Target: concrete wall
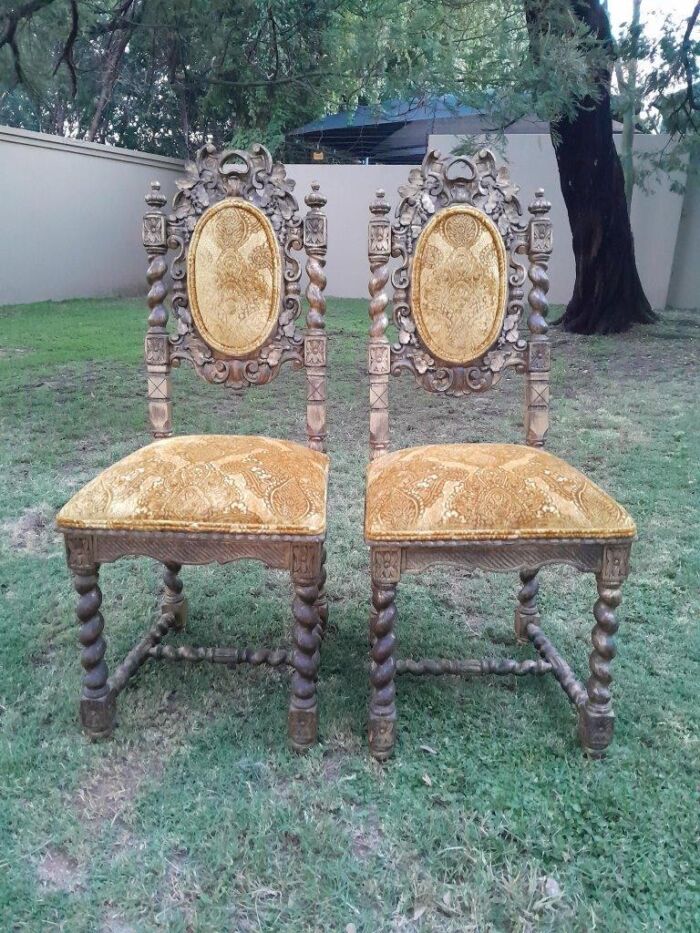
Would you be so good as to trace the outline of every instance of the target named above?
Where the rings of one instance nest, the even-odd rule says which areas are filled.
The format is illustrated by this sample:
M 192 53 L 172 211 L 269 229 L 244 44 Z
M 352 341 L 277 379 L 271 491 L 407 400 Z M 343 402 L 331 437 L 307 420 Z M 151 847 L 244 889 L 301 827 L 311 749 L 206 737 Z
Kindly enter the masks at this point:
M 159 178 L 164 194 L 170 199 L 175 192 L 174 180 L 182 175 L 182 162 L 105 146 L 0 126 L 0 204 L 3 212 L 0 224 L 0 305 L 55 299 L 144 293 L 146 260 L 141 241 L 141 217 L 146 207 L 143 199 L 153 178 Z
M 367 227 L 370 216 L 369 205 L 374 199 L 376 190 L 381 187 L 386 191 L 388 202 L 395 206 L 399 200 L 397 190 L 407 179 L 410 166 L 378 165 L 300 165 L 288 166 L 289 173 L 297 182 L 295 192 L 301 204 L 313 180 L 317 180 L 328 201 L 328 247 L 326 269 L 328 294 L 338 297 L 368 298 L 369 267 L 367 253 Z
M 145 292 L 145 259 L 140 240 L 140 219 L 145 207 L 143 199 L 152 178 L 160 179 L 165 195 L 172 198 L 175 179 L 184 173 L 181 161 L 0 126 L 0 197 L 4 215 L 0 230 L 0 304 Z M 369 204 L 379 186 L 384 188 L 393 207 L 399 202 L 397 188 L 407 180 L 409 166 L 373 166 L 291 165 L 287 169 L 297 183 L 296 193 L 301 206 L 312 180 L 317 179 L 328 199 L 329 245 L 327 266 L 328 294 L 340 297 L 367 297 L 368 266 L 365 246 Z M 654 307 L 663 307 L 668 303 L 697 306 L 700 241 L 700 188 L 689 186 L 683 218 L 683 237 L 675 250 L 683 197 L 671 193 L 664 183 L 648 196 L 636 190 L 632 215 L 640 274 Z M 548 135 L 518 135 L 509 139 L 506 154 L 525 209 L 537 186 L 543 186 L 554 207 L 555 251 L 551 269 L 550 301 L 564 304 L 570 296 L 575 273 L 567 215 L 560 189 L 554 154 Z M 430 145 L 449 154 L 457 142 L 455 137 L 432 136 Z M 658 137 L 637 137 L 638 147 L 656 148 L 665 141 Z M 669 299 L 671 270 L 676 280 Z
M 700 308 L 700 152 L 694 156 L 694 171 L 689 174 L 689 179 L 684 198 L 678 233 L 668 298 L 668 306 L 679 308 Z

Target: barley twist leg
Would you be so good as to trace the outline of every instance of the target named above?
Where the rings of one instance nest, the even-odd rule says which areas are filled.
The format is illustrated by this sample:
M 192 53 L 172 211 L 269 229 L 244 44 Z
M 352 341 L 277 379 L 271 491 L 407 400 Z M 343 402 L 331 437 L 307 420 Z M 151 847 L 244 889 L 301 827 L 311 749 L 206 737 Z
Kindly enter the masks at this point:
M 395 744 L 396 732 L 395 682 L 396 664 L 394 655 L 396 644 L 394 631 L 396 616 L 395 598 L 397 586 L 392 583 L 372 583 L 372 609 L 370 617 L 371 666 L 370 673 L 370 699 L 368 728 L 370 751 L 377 760 L 385 760 L 391 756 Z
M 318 717 L 316 687 L 320 658 L 320 622 L 317 602 L 319 595 L 319 582 L 294 581 L 295 595 L 293 603 L 294 627 L 293 635 L 294 647 L 292 662 L 293 668 L 288 724 L 290 745 L 294 751 L 301 752 L 311 747 L 317 741 Z
M 579 734 L 585 752 L 592 757 L 602 758 L 613 737 L 614 723 L 611 688 L 611 663 L 616 653 L 615 635 L 619 624 L 614 613 L 621 600 L 620 583 L 610 583 L 597 576 L 598 598 L 594 607 L 595 625 L 592 632 L 593 649 L 589 659 L 590 676 L 586 685 L 588 697 L 579 710 Z
M 537 579 L 538 569 L 521 569 L 520 576 L 522 586 L 518 594 L 518 605 L 515 611 L 515 633 L 517 645 L 528 645 L 527 628 L 532 621 L 539 627 L 540 617 L 537 605 L 537 597 L 539 589 L 539 583 Z
M 163 580 L 164 588 L 161 604 L 161 615 L 172 613 L 175 618 L 174 630 L 183 631 L 186 625 L 188 613 L 188 605 L 187 600 L 183 593 L 183 583 L 179 576 L 181 565 L 173 562 L 167 562 L 164 566 Z
M 84 672 L 80 705 L 80 713 L 83 729 L 89 737 L 95 739 L 110 736 L 114 727 L 115 702 L 108 685 L 108 669 L 105 660 L 106 642 L 102 635 L 104 627 L 104 620 L 100 610 L 102 594 L 98 584 L 99 574 L 99 564 L 93 564 L 73 573 L 74 586 L 79 596 L 76 612 L 80 624 L 79 639 L 81 646 L 81 662 Z

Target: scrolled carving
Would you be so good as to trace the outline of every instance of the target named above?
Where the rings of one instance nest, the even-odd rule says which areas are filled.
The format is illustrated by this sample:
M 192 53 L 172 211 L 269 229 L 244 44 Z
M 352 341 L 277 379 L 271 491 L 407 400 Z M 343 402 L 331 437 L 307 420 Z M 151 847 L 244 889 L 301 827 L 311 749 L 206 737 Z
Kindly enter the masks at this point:
M 191 362 L 200 377 L 209 382 L 239 389 L 269 383 L 287 361 L 297 369 L 304 364 L 304 334 L 297 324 L 301 309 L 300 286 L 301 264 L 293 254 L 303 248 L 304 237 L 303 224 L 293 192 L 294 182 L 287 178 L 284 165 L 274 162 L 266 147 L 255 145 L 249 151 L 229 150 L 218 153 L 212 143 L 206 143 L 186 165 L 186 177 L 176 182 L 178 189 L 167 225 L 169 248 L 176 251 L 170 266 L 173 293 L 172 308 L 177 320 L 177 333 L 170 337 L 172 363 Z M 211 348 L 197 330 L 190 313 L 187 289 L 187 253 L 192 234 L 199 218 L 211 206 L 226 197 L 242 198 L 262 210 L 270 221 L 281 250 L 283 269 L 283 293 L 278 321 L 272 335 L 259 351 L 240 358 L 232 358 Z
M 497 167 L 493 153 L 482 148 L 474 157 L 460 156 L 445 159 L 438 151 L 429 151 L 420 169 L 411 170 L 407 184 L 399 188 L 401 199 L 391 231 L 391 254 L 400 261 L 392 275 L 394 320 L 398 329 L 398 339 L 392 346 L 391 373 L 411 372 L 421 386 L 429 391 L 452 396 L 461 396 L 485 391 L 496 385 L 510 366 L 523 371 L 527 342 L 520 336 L 519 326 L 524 310 L 524 286 L 527 276 L 525 261 L 528 245 L 528 228 L 522 221 L 516 186 L 511 182 L 506 166 Z M 485 213 L 495 224 L 509 252 L 508 297 L 502 328 L 494 344 L 478 359 L 467 365 L 452 364 L 433 357 L 423 344 L 417 331 L 411 303 L 412 262 L 418 238 L 426 225 L 436 212 L 453 204 L 471 204 Z

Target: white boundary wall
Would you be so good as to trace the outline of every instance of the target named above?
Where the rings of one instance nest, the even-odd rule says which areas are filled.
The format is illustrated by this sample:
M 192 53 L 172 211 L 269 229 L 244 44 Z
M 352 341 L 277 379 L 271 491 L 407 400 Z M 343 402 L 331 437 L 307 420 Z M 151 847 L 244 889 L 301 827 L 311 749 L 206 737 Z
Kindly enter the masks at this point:
M 0 305 L 72 298 L 144 294 L 146 260 L 140 241 L 140 218 L 145 209 L 144 198 L 151 180 L 157 177 L 167 198 L 173 196 L 175 179 L 184 174 L 182 161 L 0 126 Z M 367 294 L 366 232 L 369 205 L 378 186 L 384 188 L 393 207 L 398 203 L 397 187 L 407 180 L 409 166 L 289 165 L 289 173 L 297 182 L 296 193 L 301 207 L 312 180 L 317 179 L 328 200 L 329 242 L 327 269 L 329 296 L 366 298 Z M 685 200 L 661 184 L 650 196 L 635 190 L 632 216 L 640 274 L 653 306 L 664 307 L 669 299 L 681 306 L 700 307 L 700 262 L 700 189 L 689 185 Z M 570 296 L 575 273 L 569 228 L 550 139 L 544 135 L 516 135 L 509 138 L 506 154 L 525 209 L 537 186 L 543 186 L 552 204 L 556 248 L 551 266 L 550 301 L 564 304 Z M 448 154 L 457 142 L 454 137 L 431 136 L 430 145 Z M 637 136 L 637 146 L 646 148 L 662 146 L 666 139 Z M 681 239 L 677 240 L 682 207 Z
M 159 178 L 164 194 L 172 199 L 175 179 L 182 175 L 182 161 L 5 127 L 0 127 L 0 305 L 59 299 L 145 293 L 146 258 L 141 242 L 141 217 L 146 209 L 144 198 L 152 179 Z

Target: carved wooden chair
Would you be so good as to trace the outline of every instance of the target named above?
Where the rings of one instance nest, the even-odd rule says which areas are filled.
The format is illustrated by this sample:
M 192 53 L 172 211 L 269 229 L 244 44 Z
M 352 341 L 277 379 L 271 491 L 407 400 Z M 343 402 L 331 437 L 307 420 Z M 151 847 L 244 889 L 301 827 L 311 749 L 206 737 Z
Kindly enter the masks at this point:
M 526 224 L 506 169 L 497 167 L 492 153 L 482 149 L 474 158 L 444 158 L 432 151 L 399 191 L 401 198 L 393 224 L 388 217 L 389 206 L 381 189 L 371 207 L 368 246 L 371 271 L 369 356 L 371 457 L 366 488 L 365 537 L 370 547 L 372 587 L 369 741 L 373 756 L 383 760 L 391 754 L 396 734 L 395 674 L 553 674 L 578 712 L 580 738 L 587 753 L 600 757 L 611 741 L 613 728 L 610 663 L 615 653 L 615 617 L 636 525 L 622 507 L 573 467 L 542 450 L 548 426 L 550 351 L 547 334 L 547 268 L 552 246 L 550 205 L 538 189 Z M 514 618 L 517 643 L 533 643 L 538 660 L 395 660 L 396 592 L 402 573 L 419 572 L 442 561 L 490 571 L 519 571 L 522 586 Z M 388 453 L 388 387 L 390 374 L 411 373 L 421 387 L 440 396 L 466 396 L 493 388 L 509 368 L 526 375 L 525 445 L 459 444 L 424 446 Z M 581 683 L 541 629 L 536 600 L 538 569 L 549 563 L 566 563 L 596 576 L 598 590 L 588 684 Z M 391 257 L 400 261 L 391 277 L 397 342 L 388 341 L 387 286 Z M 524 311 L 524 283 L 530 278 L 527 340 L 518 331 Z
M 149 414 L 155 441 L 120 460 L 79 491 L 59 513 L 56 524 L 65 537 L 68 564 L 80 597 L 77 608 L 84 673 L 80 710 L 84 731 L 91 737 L 107 736 L 113 729 L 116 698 L 132 674 L 149 658 L 239 664 L 290 665 L 293 669 L 288 723 L 291 746 L 300 751 L 314 744 L 317 734 L 316 684 L 320 644 L 327 622 L 324 567 L 327 489 L 325 283 L 326 227 L 325 200 L 315 183 L 306 199 L 309 210 L 302 220 L 286 170 L 261 146 L 218 154 L 209 143 L 199 151 L 174 199 L 173 212 L 166 216 L 158 182 L 152 183 L 143 224 L 143 241 L 149 260 L 148 329 L 145 342 Z M 169 630 L 185 627 L 186 603 L 179 574 L 182 564 L 224 563 L 253 557 L 271 568 L 289 569 L 293 581 L 294 651 L 167 646 L 160 643 Z M 171 424 L 171 368 L 187 360 L 207 382 L 237 390 L 270 383 L 285 362 L 307 371 L 307 446 L 265 437 L 195 435 L 174 437 Z M 107 674 L 98 572 L 100 565 L 127 555 L 145 555 L 165 564 L 161 617 L 109 678 Z M 301 268 L 293 251 L 306 250 L 309 304 L 306 331 L 299 329 Z M 177 320 L 177 333 L 168 333 L 166 273 L 172 281 L 172 309 Z M 169 248 L 175 252 L 170 266 L 165 260 Z

